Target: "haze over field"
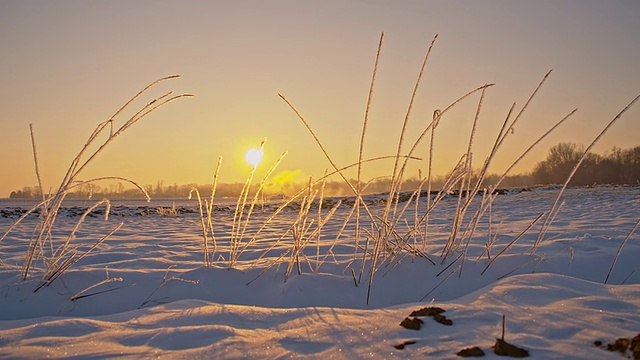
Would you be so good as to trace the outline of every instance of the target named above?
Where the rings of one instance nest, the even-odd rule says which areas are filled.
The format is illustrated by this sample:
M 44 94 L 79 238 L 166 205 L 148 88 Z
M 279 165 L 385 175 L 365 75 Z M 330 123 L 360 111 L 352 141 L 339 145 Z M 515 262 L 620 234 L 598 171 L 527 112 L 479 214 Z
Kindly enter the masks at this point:
M 281 92 L 303 113 L 339 166 L 355 162 L 367 95 L 380 33 L 385 32 L 364 157 L 394 154 L 401 126 L 423 57 L 434 34 L 439 34 L 413 109 L 408 134 L 419 133 L 436 109 L 441 109 L 466 92 L 487 83 L 497 83 L 487 92 L 476 136 L 474 160 L 483 161 L 512 102 L 523 103 L 548 69 L 554 72 L 494 161 L 494 172 L 502 171 L 538 136 L 577 106 L 579 112 L 526 158 L 514 172 L 527 171 L 545 156 L 549 147 L 560 142 L 589 143 L 612 117 L 639 93 L 640 4 L 635 1 L 538 1 L 534 2 L 490 1 L 325 1 L 321 2 L 275 1 L 211 2 L 207 1 L 57 2 L 4 0 L 0 4 L 0 78 L 0 142 L 5 150 L 0 158 L 0 198 L 12 191 L 35 183 L 28 123 L 34 124 L 44 188 L 56 187 L 70 162 L 98 123 L 107 119 L 144 85 L 162 76 L 180 73 L 185 77 L 154 90 L 156 95 L 169 90 L 195 93 L 197 97 L 172 104 L 146 119 L 117 141 L 87 170 L 86 176 L 120 175 L 148 185 L 164 179 L 165 184 L 209 183 L 218 156 L 224 157 L 220 182 L 242 182 L 250 170 L 243 155 L 267 136 L 264 161 L 271 164 L 286 149 L 289 153 L 277 170 L 303 178 L 320 176 L 330 166 L 292 110 L 276 95 Z M 434 172 L 447 173 L 465 150 L 478 99 L 476 95 L 444 117 L 436 135 Z M 604 137 L 595 150 L 602 153 L 616 145 L 626 149 L 637 145 L 640 110 L 636 106 Z M 390 173 L 390 162 L 377 162 L 364 167 L 366 178 Z M 410 172 L 426 171 L 425 161 L 414 163 Z M 420 149 L 420 156 L 427 158 L 427 142 Z

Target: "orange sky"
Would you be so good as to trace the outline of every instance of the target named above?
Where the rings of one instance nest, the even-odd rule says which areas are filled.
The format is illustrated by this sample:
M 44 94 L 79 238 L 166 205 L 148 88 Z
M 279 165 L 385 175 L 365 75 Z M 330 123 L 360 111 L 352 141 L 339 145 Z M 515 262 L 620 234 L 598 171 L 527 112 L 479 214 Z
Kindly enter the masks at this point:
M 167 75 L 182 74 L 183 78 L 160 84 L 138 106 L 167 90 L 194 93 L 198 96 L 173 103 L 131 128 L 92 164 L 83 177 L 124 176 L 142 184 L 209 183 L 219 155 L 223 157 L 220 182 L 244 181 L 252 167 L 244 162 L 244 153 L 267 136 L 264 161 L 269 165 L 286 149 L 288 154 L 277 170 L 298 174 L 298 179 L 321 176 L 330 165 L 303 125 L 277 94 L 284 94 L 306 118 L 339 166 L 356 161 L 368 89 L 380 32 L 385 36 L 365 147 L 365 158 L 394 154 L 406 110 L 423 57 L 434 34 L 439 34 L 410 118 L 405 148 L 409 147 L 434 112 L 470 90 L 486 83 L 497 83 L 487 92 L 473 149 L 477 165 L 483 161 L 512 102 L 522 105 L 545 73 L 552 68 L 553 73 L 497 157 L 493 171 L 500 172 L 548 128 L 574 108 L 579 112 L 525 160 L 516 172 L 528 171 L 556 143 L 570 141 L 587 145 L 614 116 L 640 92 L 640 21 L 640 3 L 632 0 L 534 1 L 320 1 L 54 1 L 0 1 L 0 145 L 0 197 L 7 197 L 11 191 L 36 184 L 28 124 L 34 124 L 44 187 L 56 187 L 77 152 L 98 123 L 108 119 L 126 100 L 151 81 Z M 474 96 L 444 118 L 436 133 L 434 170 L 440 174 L 448 172 L 466 148 L 478 96 Z M 639 145 L 640 105 L 635 105 L 603 139 L 596 151 L 602 153 L 615 145 L 625 148 Z M 366 177 L 391 174 L 391 162 L 378 162 L 364 167 Z M 414 162 L 410 175 L 426 169 L 426 162 Z M 418 156 L 427 157 L 428 142 L 422 143 Z

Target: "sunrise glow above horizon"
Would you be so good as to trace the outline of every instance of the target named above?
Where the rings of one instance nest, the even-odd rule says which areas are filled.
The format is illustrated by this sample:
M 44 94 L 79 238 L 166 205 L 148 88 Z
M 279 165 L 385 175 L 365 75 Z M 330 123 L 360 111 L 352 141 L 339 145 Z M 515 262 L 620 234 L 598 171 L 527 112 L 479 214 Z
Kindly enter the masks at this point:
M 327 169 L 345 167 L 357 161 L 362 143 L 362 159 L 393 157 L 400 147 L 403 156 L 417 143 L 413 159 L 407 163 L 406 178 L 416 178 L 430 170 L 440 176 L 451 172 L 472 141 L 473 168 L 479 168 L 488 156 L 513 103 L 516 116 L 545 74 L 553 70 L 491 161 L 490 173 L 502 173 L 538 138 L 575 108 L 579 110 L 534 148 L 512 169 L 512 174 L 527 173 L 558 143 L 568 142 L 588 145 L 614 116 L 640 93 L 640 78 L 636 75 L 640 49 L 635 45 L 640 39 L 640 3 L 633 1 L 604 2 L 599 0 L 514 2 L 509 0 L 416 1 L 358 0 L 302 2 L 292 0 L 227 2 L 159 2 L 147 0 L 132 2 L 44 2 L 7 0 L 0 2 L 0 77 L 0 142 L 5 150 L 0 157 L 0 198 L 8 197 L 11 191 L 37 186 L 29 125 L 33 122 L 39 173 L 45 190 L 57 186 L 97 125 L 109 118 L 139 91 L 156 79 L 180 73 L 183 77 L 160 83 L 141 95 L 116 118 L 113 125 L 118 128 L 153 100 L 167 93 L 198 95 L 166 104 L 132 126 L 103 150 L 87 168 L 81 180 L 105 177 L 122 177 L 140 184 L 208 184 L 217 158 L 224 157 L 218 180 L 222 183 L 244 182 L 248 162 L 261 177 L 259 162 L 276 163 L 278 154 L 288 151 L 271 176 L 284 182 L 304 182 L 322 177 Z M 602 137 L 593 151 L 602 155 L 616 146 L 625 150 L 639 145 L 640 107 L 636 104 Z M 443 110 L 463 95 L 491 82 L 481 101 L 480 91 L 459 102 L 442 117 L 434 133 L 418 138 L 438 110 Z M 361 169 L 364 181 L 393 173 L 392 159 L 365 162 Z M 431 41 L 438 34 L 417 87 L 416 82 Z M 356 179 L 356 166 L 343 171 L 345 178 Z M 264 136 L 269 138 L 268 152 L 256 142 Z M 381 33 L 385 35 L 378 58 L 377 53 Z M 277 95 L 285 95 L 295 111 Z M 477 128 L 470 135 L 477 116 Z

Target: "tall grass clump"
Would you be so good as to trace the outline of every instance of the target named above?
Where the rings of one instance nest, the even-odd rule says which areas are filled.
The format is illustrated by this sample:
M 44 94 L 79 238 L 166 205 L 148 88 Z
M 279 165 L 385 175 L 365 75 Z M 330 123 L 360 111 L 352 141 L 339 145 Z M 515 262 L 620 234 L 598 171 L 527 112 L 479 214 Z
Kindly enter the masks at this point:
M 256 190 L 250 203 L 247 203 L 247 199 L 250 192 L 252 180 L 258 164 L 253 166 L 251 173 L 247 180 L 245 186 L 242 190 L 237 202 L 233 220 L 230 249 L 229 254 L 229 268 L 234 267 L 243 251 L 248 247 L 250 239 L 245 242 L 245 234 L 250 223 L 251 217 L 255 208 L 258 203 L 268 179 L 287 154 L 287 151 L 284 151 L 267 171 L 260 182 Z M 266 138 L 261 142 L 260 151 L 263 150 Z
M 470 92 L 457 100 L 438 115 L 433 120 L 414 143 L 410 151 L 405 155 L 402 151 L 407 126 L 418 90 L 437 36 L 434 37 L 429 46 L 418 75 L 402 125 L 396 153 L 393 157 L 394 162 L 385 209 L 382 216 L 374 216 L 364 201 L 362 202 L 363 188 L 360 176 L 362 165 L 364 161 L 362 156 L 365 140 L 369 111 L 373 94 L 381 49 L 384 35 L 381 36 L 378 47 L 367 103 L 360 142 L 357 167 L 358 179 L 356 186 L 352 185 L 332 159 L 307 121 L 288 99 L 281 95 L 280 96 L 295 113 L 310 133 L 331 165 L 349 187 L 356 199 L 353 210 L 345 221 L 346 224 L 355 213 L 356 223 L 356 243 L 359 243 L 360 231 L 361 208 L 366 213 L 372 226 L 372 230 L 368 232 L 360 257 L 361 264 L 359 277 L 361 281 L 367 262 L 369 266 L 368 287 L 370 292 L 374 274 L 379 267 L 379 261 L 396 254 L 404 249 L 407 244 L 402 237 L 395 230 L 408 206 L 398 209 L 399 197 L 406 167 L 408 161 L 415 158 L 413 154 L 424 135 L 438 123 L 442 114 L 470 95 L 492 85 L 486 85 Z M 408 200 L 407 205 L 412 202 Z
M 219 173 L 222 162 L 222 157 L 219 157 L 213 176 L 211 192 L 210 198 L 203 203 L 200 193 L 197 188 L 194 187 L 189 194 L 190 199 L 194 193 L 196 194 L 203 238 L 203 260 L 204 266 L 209 267 L 213 266 L 213 259 L 217 250 L 217 242 L 215 237 L 213 217 L 213 209 Z M 211 243 L 213 248 L 210 252 L 209 245 Z
M 491 154 L 484 165 L 477 180 L 472 182 L 473 141 L 485 93 L 493 84 L 488 84 L 475 88 L 454 101 L 442 110 L 438 109 L 434 111 L 432 119 L 413 142 L 407 152 L 403 153 L 407 141 L 406 136 L 407 128 L 418 91 L 437 37 L 437 34 L 430 43 L 420 69 L 402 122 L 396 153 L 390 156 L 394 161 L 390 177 L 390 186 L 386 196 L 386 203 L 382 214 L 374 215 L 362 198 L 364 186 L 360 176 L 362 167 L 365 161 L 362 155 L 365 141 L 370 109 L 381 50 L 383 35 L 380 39 L 367 101 L 358 154 L 357 172 L 358 176 L 356 186 L 351 185 L 326 150 L 308 122 L 286 97 L 280 95 L 306 127 L 335 171 L 351 189 L 355 198 L 354 207 L 345 221 L 345 225 L 355 215 L 355 260 L 360 261 L 359 282 L 367 272 L 368 303 L 374 275 L 384 265 L 396 261 L 406 254 L 428 258 L 427 254 L 420 250 L 425 248 L 428 240 L 428 216 L 450 191 L 457 188 L 458 192 L 457 204 L 448 241 L 440 254 L 444 260 L 451 254 L 459 249 L 460 233 L 474 194 L 479 191 L 493 157 L 509 132 L 528 104 L 531 98 L 513 122 L 509 123 L 508 117 Z M 408 162 L 414 159 L 420 159 L 415 156 L 419 144 L 430 134 L 429 165 L 433 160 L 433 143 L 435 139 L 435 130 L 447 113 L 454 107 L 474 94 L 480 95 L 466 151 L 446 180 L 444 185 L 432 200 L 431 195 L 431 170 L 408 199 L 403 199 L 404 205 L 400 207 L 402 187 Z M 414 215 L 414 225 L 402 233 L 399 229 L 399 225 L 404 223 L 410 204 L 415 203 L 417 209 L 422 187 L 426 182 L 428 190 L 427 208 L 422 216 Z M 360 224 L 363 211 L 371 226 L 370 230 L 364 229 Z M 489 196 L 482 206 L 488 206 L 493 198 Z M 421 235 L 422 241 L 421 247 L 416 242 L 417 235 Z M 364 232 L 365 238 L 361 245 L 361 237 Z M 413 245 L 408 241 L 414 237 Z M 475 211 L 479 216 L 483 211 Z
M 65 237 L 54 236 L 58 212 L 68 194 L 78 187 L 100 181 L 113 180 L 128 182 L 137 188 L 149 201 L 149 196 L 142 186 L 131 180 L 121 177 L 109 176 L 82 180 L 81 176 L 86 168 L 116 139 L 132 126 L 163 106 L 178 99 L 194 96 L 190 94 L 174 95 L 173 90 L 155 98 L 138 110 L 118 127 L 116 123 L 123 111 L 131 107 L 132 103 L 154 86 L 164 81 L 179 78 L 180 74 L 156 80 L 137 93 L 107 120 L 98 124 L 69 166 L 64 177 L 56 190 L 46 196 L 43 190 L 39 170 L 37 151 L 33 126 L 30 126 L 35 168 L 39 186 L 42 194 L 42 200 L 30 209 L 11 225 L 0 237 L 0 242 L 19 224 L 29 215 L 40 209 L 40 215 L 36 224 L 23 261 L 21 276 L 24 281 L 30 277 L 36 264 L 41 264 L 45 270 L 35 291 L 52 282 L 120 228 L 121 223 L 106 235 L 90 244 L 77 243 L 75 234 L 83 223 L 87 215 L 100 206 L 105 206 L 105 218 L 109 218 L 110 202 L 106 199 L 99 201 L 84 212 L 71 232 Z
M 266 172 L 256 187 L 254 183 L 254 179 L 259 164 L 254 164 L 238 196 L 234 210 L 231 230 L 227 238 L 229 239 L 225 258 L 224 254 L 219 252 L 219 245 L 214 230 L 213 209 L 215 198 L 217 183 L 222 161 L 220 156 L 213 177 L 212 187 L 210 199 L 203 201 L 197 187 L 190 190 L 189 199 L 195 194 L 197 201 L 203 240 L 203 262 L 205 267 L 213 267 L 217 264 L 216 254 L 225 262 L 228 269 L 235 268 L 242 254 L 255 240 L 255 236 L 247 237 L 246 233 L 251 221 L 253 213 L 263 194 L 269 178 L 287 154 L 285 150 Z M 259 153 L 263 152 L 267 139 L 265 138 L 260 142 Z M 251 196 L 252 188 L 256 191 Z
M 364 115 L 364 119 L 358 148 L 357 177 L 355 186 L 349 181 L 327 151 L 309 123 L 286 97 L 280 96 L 305 126 L 333 169 L 351 190 L 355 200 L 352 210 L 344 221 L 345 225 L 355 217 L 354 260 L 359 262 L 358 283 L 365 278 L 368 288 L 367 303 L 370 298 L 374 275 L 383 266 L 391 265 L 407 255 L 430 258 L 424 251 L 430 239 L 428 230 L 429 216 L 443 198 L 455 189 L 457 196 L 455 210 L 451 223 L 448 239 L 440 252 L 443 264 L 449 256 L 462 251 L 453 262 L 464 259 L 475 230 L 495 199 L 494 192 L 512 169 L 538 144 L 577 111 L 572 111 L 542 135 L 509 166 L 497 183 L 486 189 L 482 189 L 493 159 L 552 71 L 546 74 L 514 118 L 515 102 L 510 108 L 490 152 L 479 170 L 473 171 L 474 141 L 485 95 L 494 84 L 485 84 L 466 93 L 442 109 L 436 109 L 431 120 L 408 147 L 407 128 L 421 83 L 426 70 L 429 58 L 437 39 L 437 34 L 431 41 L 417 76 L 406 111 L 401 123 L 399 137 L 395 154 L 381 157 L 394 159 L 384 209 L 381 214 L 375 214 L 362 199 L 365 186 L 361 176 L 363 165 L 371 159 L 365 160 L 363 156 L 375 84 L 384 36 L 379 39 Z M 465 152 L 446 179 L 444 186 L 433 196 L 431 189 L 432 176 L 433 144 L 436 138 L 436 129 L 451 109 L 474 95 L 479 95 Z M 417 146 L 429 137 L 428 168 L 427 176 L 421 179 L 419 188 L 408 196 L 402 195 L 402 185 L 406 178 L 406 170 L 409 161 L 417 159 Z M 418 209 L 421 190 L 426 184 L 427 191 L 426 209 L 422 212 Z M 511 241 L 510 246 L 519 239 L 545 215 L 541 214 L 517 236 Z M 408 225 L 407 216 L 411 203 L 415 211 L 412 225 Z M 472 209 L 474 195 L 478 193 L 484 194 L 476 209 Z M 489 259 L 493 261 L 507 250 L 508 246 Z M 370 228 L 361 226 L 365 218 Z M 401 225 L 408 228 L 402 232 Z
M 332 251 L 335 241 L 330 246 L 325 254 L 321 257 L 321 232 L 326 223 L 330 220 L 341 205 L 341 200 L 334 204 L 323 217 L 324 181 L 319 189 L 315 189 L 313 180 L 309 179 L 309 185 L 304 189 L 306 193 L 300 200 L 300 205 L 295 219 L 281 235 L 271 243 L 269 247 L 259 256 L 255 262 L 260 262 L 277 247 L 284 245 L 284 249 L 279 256 L 268 262 L 261 273 L 249 283 L 254 281 L 276 265 L 285 264 L 284 281 L 287 281 L 295 266 L 298 275 L 302 274 L 302 263 L 306 263 L 310 271 L 318 271 Z M 315 243 L 315 257 L 306 254 L 305 250 Z M 313 204 L 317 204 L 318 210 L 316 215 L 311 211 Z M 270 217 L 259 230 L 260 232 L 274 217 Z M 255 234 L 252 240 L 257 240 Z
M 577 112 L 573 109 L 533 141 L 492 184 L 485 184 L 495 159 L 515 127 L 522 119 L 552 72 L 545 74 L 520 108 L 514 101 L 509 108 L 487 156 L 478 168 L 474 168 L 477 131 L 480 127 L 485 98 L 496 84 L 488 83 L 473 88 L 442 107 L 436 108 L 412 140 L 408 128 L 438 35 L 432 38 L 417 74 L 405 112 L 399 121 L 399 134 L 394 153 L 368 158 L 364 156 L 384 38 L 381 33 L 375 56 L 357 149 L 357 162 L 344 166 L 340 165 L 328 151 L 308 120 L 289 98 L 282 94 L 277 94 L 301 122 L 328 162 L 329 168 L 322 177 L 308 181 L 307 186 L 285 200 L 252 233 L 248 231 L 252 212 L 268 176 L 275 167 L 268 171 L 251 200 L 250 191 L 255 171 L 255 166 L 237 199 L 226 260 L 228 268 L 236 267 L 242 254 L 253 245 L 268 242 L 263 253 L 252 260 L 253 265 L 266 264 L 263 270 L 252 282 L 270 269 L 284 264 L 285 281 L 296 271 L 300 274 L 305 263 L 312 271 L 318 271 L 331 255 L 335 245 L 344 238 L 353 248 L 353 254 L 344 271 L 351 273 L 356 286 L 361 283 L 367 284 L 367 303 L 369 303 L 376 274 L 382 269 L 392 269 L 405 258 L 422 258 L 429 264 L 440 267 L 436 277 L 448 272 L 438 286 L 457 272 L 461 276 L 471 243 L 481 237 L 475 235 L 481 223 L 487 225 L 487 240 L 479 245 L 484 251 L 475 261 L 484 261 L 482 274 L 529 232 L 539 230 L 538 238 L 534 244 L 534 251 L 561 207 L 558 200 L 580 163 L 575 167 L 549 210 L 537 214 L 500 249 L 493 251 L 498 235 L 492 216 L 492 209 L 500 185 L 510 173 L 533 149 Z M 457 105 L 469 101 L 476 101 L 465 149 L 438 190 L 434 192 L 432 167 L 437 130 Z M 345 206 L 348 201 L 339 201 L 331 206 L 324 205 L 324 183 L 330 177 L 339 177 L 348 188 L 354 200 L 344 219 L 334 220 L 338 230 L 333 239 L 328 240 L 322 229 L 333 217 L 339 206 Z M 363 196 L 369 184 L 362 176 L 364 167 L 370 163 L 384 159 L 393 161 L 388 174 L 389 185 L 382 197 L 383 207 L 374 209 Z M 453 198 L 454 210 L 448 222 L 445 242 L 437 247 L 429 227 L 431 216 L 447 196 Z M 212 266 L 209 244 L 216 246 L 211 217 L 213 198 L 203 204 L 198 194 L 206 264 Z M 410 161 L 420 161 L 424 156 L 427 160 L 426 177 L 419 173 L 418 186 L 408 191 L 403 189 Z M 286 230 L 268 238 L 265 234 L 271 223 L 294 203 L 298 206 L 296 216 L 287 218 Z M 614 118 L 587 149 L 585 155 L 610 126 L 635 102 L 636 98 Z M 356 170 L 355 182 L 347 178 L 346 170 Z M 427 141 L 427 154 L 420 154 L 418 148 Z M 318 207 L 317 216 L 312 210 L 315 203 Z M 440 257 L 440 264 L 436 264 L 435 257 Z M 423 205 L 420 197 L 427 197 Z M 214 176 L 214 189 L 218 170 Z
M 584 151 L 577 163 L 575 164 L 559 192 L 550 210 L 545 218 L 544 222 L 539 232 L 533 247 L 534 252 L 544 237 L 552 221 L 563 193 L 571 180 L 587 156 L 589 152 L 604 135 L 622 116 L 626 112 L 640 99 L 640 95 L 638 95 L 609 122 Z

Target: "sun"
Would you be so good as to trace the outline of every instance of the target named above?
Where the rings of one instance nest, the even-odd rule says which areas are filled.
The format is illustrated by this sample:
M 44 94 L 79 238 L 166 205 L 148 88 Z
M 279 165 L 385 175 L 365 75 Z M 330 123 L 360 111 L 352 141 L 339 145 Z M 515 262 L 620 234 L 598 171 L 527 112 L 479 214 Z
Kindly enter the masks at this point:
M 246 152 L 245 157 L 246 162 L 252 165 L 255 169 L 258 165 L 262 159 L 264 154 L 263 151 L 258 149 L 252 148 Z

